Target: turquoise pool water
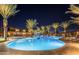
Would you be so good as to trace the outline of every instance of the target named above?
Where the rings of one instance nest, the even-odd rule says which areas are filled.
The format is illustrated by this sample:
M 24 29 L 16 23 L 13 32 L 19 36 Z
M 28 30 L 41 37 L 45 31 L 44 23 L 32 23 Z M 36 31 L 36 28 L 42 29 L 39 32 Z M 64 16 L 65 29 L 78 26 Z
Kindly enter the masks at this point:
M 29 37 L 25 38 L 17 39 L 8 43 L 7 46 L 9 48 L 19 50 L 30 51 L 34 51 L 47 50 L 52 50 L 57 49 L 65 45 L 66 44 L 62 41 L 58 39 L 63 38 L 60 36 L 49 36 L 43 35 L 45 36 L 41 35 L 40 36 L 36 35 L 38 36 Z

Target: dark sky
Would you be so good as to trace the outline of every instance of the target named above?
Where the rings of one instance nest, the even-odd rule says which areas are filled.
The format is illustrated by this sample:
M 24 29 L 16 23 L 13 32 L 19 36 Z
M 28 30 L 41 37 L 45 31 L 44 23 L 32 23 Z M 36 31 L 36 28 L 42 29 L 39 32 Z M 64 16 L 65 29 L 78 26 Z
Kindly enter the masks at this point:
M 44 5 L 44 4 L 42 5 L 41 3 L 39 6 L 38 4 L 20 4 L 20 5 L 19 4 L 17 8 L 19 10 L 21 11 L 17 13 L 16 15 L 12 16 L 8 19 L 9 25 L 7 26 L 18 27 L 18 28 L 25 28 L 25 21 L 26 21 L 26 19 L 29 19 L 30 18 L 30 19 L 36 19 L 39 23 L 40 27 L 41 25 L 48 25 L 48 24 L 52 24 L 53 22 L 61 22 L 66 20 L 70 20 L 70 15 L 69 14 L 65 14 L 65 11 L 69 10 L 67 9 L 70 6 L 66 4 L 48 4 L 48 5 Z M 0 15 L 0 19 L 2 19 Z M 0 20 L 1 21 L 1 20 Z M 1 23 L 1 22 L 0 23 Z

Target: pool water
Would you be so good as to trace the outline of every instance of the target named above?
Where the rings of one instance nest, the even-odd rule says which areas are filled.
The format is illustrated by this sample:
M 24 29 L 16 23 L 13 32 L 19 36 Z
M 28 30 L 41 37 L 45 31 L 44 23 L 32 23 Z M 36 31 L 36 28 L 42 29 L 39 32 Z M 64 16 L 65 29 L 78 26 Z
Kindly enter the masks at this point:
M 62 36 L 50 36 L 42 35 L 40 36 L 36 35 L 38 36 L 29 37 L 18 39 L 15 40 L 8 43 L 7 46 L 9 48 L 19 50 L 30 51 L 34 51 L 47 50 L 52 50 L 57 49 L 64 46 L 66 44 L 62 41 L 58 39 L 62 38 Z

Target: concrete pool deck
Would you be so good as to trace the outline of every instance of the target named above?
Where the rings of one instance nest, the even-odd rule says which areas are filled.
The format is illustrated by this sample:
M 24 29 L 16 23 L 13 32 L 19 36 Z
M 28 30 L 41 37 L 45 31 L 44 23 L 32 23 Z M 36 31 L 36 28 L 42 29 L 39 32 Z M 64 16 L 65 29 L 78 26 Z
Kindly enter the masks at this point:
M 66 43 L 64 47 L 63 45 L 63 47 L 56 50 L 46 51 L 22 51 L 10 49 L 6 47 L 6 43 L 4 42 L 2 43 L 0 43 L 0 55 L 79 55 L 79 43 L 73 42 L 64 42 Z

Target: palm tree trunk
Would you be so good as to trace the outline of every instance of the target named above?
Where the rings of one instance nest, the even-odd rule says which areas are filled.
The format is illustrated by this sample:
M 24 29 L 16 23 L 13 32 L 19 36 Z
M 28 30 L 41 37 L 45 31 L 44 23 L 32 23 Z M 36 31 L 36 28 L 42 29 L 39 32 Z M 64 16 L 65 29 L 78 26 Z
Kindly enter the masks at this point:
M 4 38 L 6 41 L 7 37 L 7 29 L 8 28 L 4 27 Z
M 66 33 L 66 29 L 64 27 L 64 33 Z
M 47 34 L 49 35 L 49 29 Z
M 33 29 L 29 28 L 31 29 L 28 29 L 28 31 L 31 35 L 32 37 L 33 33 Z
M 4 37 L 5 41 L 7 38 L 7 19 L 5 18 L 4 17 L 3 22 L 4 34 L 3 33 Z
M 66 36 L 66 28 L 64 28 L 64 36 Z
M 57 30 L 58 29 L 55 29 L 55 36 L 57 33 L 56 34 Z
M 48 35 L 50 35 L 50 29 L 48 29 Z

